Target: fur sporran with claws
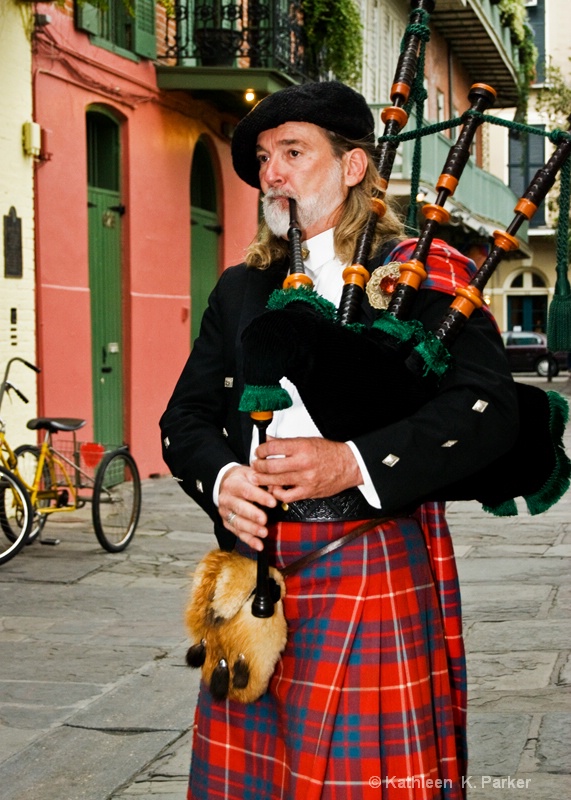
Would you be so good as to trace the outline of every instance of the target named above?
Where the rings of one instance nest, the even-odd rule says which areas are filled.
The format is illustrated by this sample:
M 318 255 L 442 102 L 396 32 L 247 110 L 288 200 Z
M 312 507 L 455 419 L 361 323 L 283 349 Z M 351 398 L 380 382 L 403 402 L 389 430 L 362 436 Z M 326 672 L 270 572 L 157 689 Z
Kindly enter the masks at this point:
M 231 699 L 246 703 L 256 700 L 266 692 L 271 677 L 287 640 L 287 623 L 284 616 L 282 599 L 285 595 L 285 581 L 278 570 L 270 567 L 270 577 L 276 598 L 273 616 L 265 619 L 252 615 L 252 603 L 256 586 L 256 561 L 232 552 L 216 550 L 209 553 L 201 560 L 194 574 L 189 601 L 185 614 L 185 621 L 193 643 L 187 653 L 187 663 L 192 667 L 202 667 L 202 676 L 215 700 Z

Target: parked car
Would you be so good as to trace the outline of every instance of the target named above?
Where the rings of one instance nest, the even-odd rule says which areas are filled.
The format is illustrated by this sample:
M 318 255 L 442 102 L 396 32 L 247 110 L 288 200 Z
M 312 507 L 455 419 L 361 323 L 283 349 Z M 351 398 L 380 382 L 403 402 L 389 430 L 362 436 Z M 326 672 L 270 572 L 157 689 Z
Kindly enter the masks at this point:
M 528 372 L 535 371 L 540 377 L 556 376 L 560 371 L 568 368 L 568 356 L 566 352 L 560 352 L 552 353 L 547 346 L 547 338 L 543 333 L 512 331 L 501 333 L 505 345 L 511 372 Z

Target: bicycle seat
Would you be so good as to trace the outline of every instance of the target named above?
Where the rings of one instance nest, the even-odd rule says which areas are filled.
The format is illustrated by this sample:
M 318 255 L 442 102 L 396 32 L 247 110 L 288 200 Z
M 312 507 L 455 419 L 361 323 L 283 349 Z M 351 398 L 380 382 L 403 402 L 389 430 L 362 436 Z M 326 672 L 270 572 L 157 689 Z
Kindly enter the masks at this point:
M 86 424 L 86 420 L 71 418 L 47 418 L 44 417 L 31 419 L 27 423 L 27 428 L 34 430 L 46 430 L 52 433 L 56 433 L 62 431 L 68 432 L 77 430 Z

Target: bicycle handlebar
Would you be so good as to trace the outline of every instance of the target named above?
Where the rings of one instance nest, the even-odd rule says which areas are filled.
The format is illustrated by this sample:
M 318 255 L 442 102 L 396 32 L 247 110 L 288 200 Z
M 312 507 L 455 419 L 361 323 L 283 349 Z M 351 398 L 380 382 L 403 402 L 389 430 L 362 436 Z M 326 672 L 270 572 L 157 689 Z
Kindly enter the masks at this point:
M 42 372 L 40 368 L 28 361 L 20 357 L 16 356 L 8 360 L 6 367 L 2 384 L 0 384 L 0 408 L 1 408 L 3 397 L 5 392 L 10 389 L 14 390 L 23 402 L 28 403 L 28 398 L 15 386 L 8 381 L 8 377 L 11 365 L 15 362 L 18 361 L 24 364 L 24 365 L 38 373 Z
M 23 359 L 20 359 L 26 366 L 38 373 L 42 372 L 41 371 L 41 368 L 38 367 L 30 362 L 27 361 Z
M 13 390 L 20 398 L 26 405 L 29 401 L 28 399 L 16 386 L 9 382 L 5 381 L 4 383 L 4 387 L 6 391 Z

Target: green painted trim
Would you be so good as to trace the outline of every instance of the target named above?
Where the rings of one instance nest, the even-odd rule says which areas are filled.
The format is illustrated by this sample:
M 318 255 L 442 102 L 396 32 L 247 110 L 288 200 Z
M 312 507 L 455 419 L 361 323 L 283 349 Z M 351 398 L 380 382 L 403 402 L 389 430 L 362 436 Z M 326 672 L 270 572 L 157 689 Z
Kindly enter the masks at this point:
M 156 66 L 157 82 L 159 89 L 169 89 L 219 91 L 236 91 L 243 92 L 248 88 L 252 88 L 255 92 L 270 94 L 291 85 L 298 84 L 288 74 L 273 69 L 253 68 L 248 69 L 229 67 L 190 67 L 178 66 L 174 67 Z
M 112 42 L 99 36 L 91 35 L 90 40 L 92 44 L 115 54 L 123 57 L 136 63 L 140 63 L 141 58 L 133 52 L 118 46 Z

